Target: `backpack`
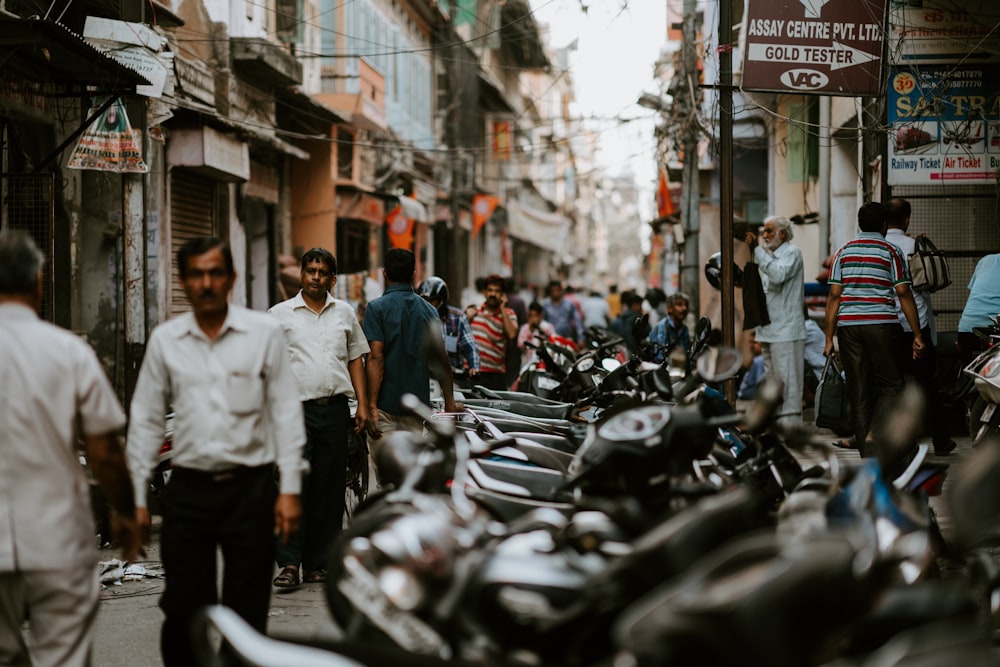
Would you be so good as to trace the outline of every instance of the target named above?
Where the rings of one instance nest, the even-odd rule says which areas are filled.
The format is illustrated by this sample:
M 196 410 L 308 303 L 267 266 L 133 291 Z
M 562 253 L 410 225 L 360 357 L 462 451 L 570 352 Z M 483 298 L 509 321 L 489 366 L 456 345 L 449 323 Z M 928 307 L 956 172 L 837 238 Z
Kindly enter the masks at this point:
M 951 284 L 950 273 L 944 253 L 938 250 L 930 240 L 924 235 L 918 235 L 915 240 L 915 252 L 908 256 L 908 263 L 911 276 L 913 290 L 921 292 L 933 292 L 943 289 Z

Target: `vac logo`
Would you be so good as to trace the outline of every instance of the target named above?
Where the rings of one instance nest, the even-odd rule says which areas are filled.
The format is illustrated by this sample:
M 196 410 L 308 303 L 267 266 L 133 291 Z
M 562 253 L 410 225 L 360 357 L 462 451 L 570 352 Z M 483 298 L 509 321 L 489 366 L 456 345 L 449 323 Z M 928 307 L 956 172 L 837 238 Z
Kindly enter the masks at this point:
M 828 76 L 822 72 L 810 69 L 798 68 L 783 72 L 780 76 L 781 83 L 787 87 L 798 90 L 814 90 L 822 88 L 828 84 L 829 80 Z

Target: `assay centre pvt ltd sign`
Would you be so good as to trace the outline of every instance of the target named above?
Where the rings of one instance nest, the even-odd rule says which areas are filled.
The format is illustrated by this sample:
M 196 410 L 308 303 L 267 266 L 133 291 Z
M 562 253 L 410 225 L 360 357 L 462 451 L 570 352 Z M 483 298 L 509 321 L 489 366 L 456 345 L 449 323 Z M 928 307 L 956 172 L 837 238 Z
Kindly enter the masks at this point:
M 885 0 L 750 0 L 747 15 L 742 87 L 747 90 L 857 96 L 874 96 L 879 94 L 879 78 L 882 59 Z

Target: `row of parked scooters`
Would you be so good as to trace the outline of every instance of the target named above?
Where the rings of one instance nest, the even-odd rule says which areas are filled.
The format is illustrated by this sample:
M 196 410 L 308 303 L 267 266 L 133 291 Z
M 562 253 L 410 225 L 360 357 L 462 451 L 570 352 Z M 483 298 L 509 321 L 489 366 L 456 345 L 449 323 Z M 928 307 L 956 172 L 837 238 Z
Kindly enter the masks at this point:
M 708 320 L 702 320 L 689 355 L 645 345 L 622 363 L 621 341 L 594 330 L 582 353 L 540 340 L 536 364 L 522 372 L 520 387 L 545 387 L 544 393 L 470 391 L 461 414 L 436 413 L 410 396 L 406 407 L 426 421 L 425 436 L 392 433 L 381 448 L 377 462 L 383 489 L 360 506 L 328 558 L 327 600 L 338 635 L 305 644 L 261 637 L 222 606 L 207 609 L 195 631 L 203 646 L 203 665 L 324 665 L 440 664 L 589 666 L 694 665 L 982 665 L 996 663 L 993 641 L 1000 613 L 1000 528 L 996 508 L 1000 506 L 1000 442 L 985 442 L 974 455 L 970 475 L 954 474 L 947 494 L 955 527 L 952 542 L 943 539 L 927 497 L 940 494 L 948 466 L 927 461 L 928 446 L 916 445 L 924 398 L 909 387 L 878 431 L 877 457 L 846 464 L 805 428 L 784 428 L 775 421 L 782 387 L 766 382 L 748 411 L 736 412 L 717 388 L 742 366 L 740 352 L 713 344 Z M 639 341 L 649 329 L 640 321 L 635 332 Z

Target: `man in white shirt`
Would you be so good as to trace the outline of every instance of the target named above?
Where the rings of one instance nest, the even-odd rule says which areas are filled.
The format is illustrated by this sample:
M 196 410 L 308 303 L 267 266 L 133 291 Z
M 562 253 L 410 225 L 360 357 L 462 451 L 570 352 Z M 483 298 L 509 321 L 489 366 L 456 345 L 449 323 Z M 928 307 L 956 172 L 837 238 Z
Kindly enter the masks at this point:
M 774 374 L 784 382 L 783 402 L 779 412 L 779 421 L 789 425 L 802 424 L 802 401 L 804 374 L 804 356 L 806 333 L 803 310 L 804 296 L 804 272 L 802 254 L 799 248 L 791 244 L 793 229 L 790 220 L 781 216 L 770 216 L 765 219 L 761 232 L 761 245 L 757 246 L 757 235 L 748 231 L 744 239 L 753 251 L 765 293 L 770 324 L 756 327 L 756 340 L 762 344 L 766 375 Z
M 0 234 L 0 450 L 4 457 L 0 470 L 0 665 L 52 665 L 80 667 L 90 664 L 93 628 L 99 605 L 96 534 L 85 474 L 77 459 L 77 437 L 82 438 L 89 468 L 103 488 L 116 512 L 113 520 L 124 560 L 131 561 L 142 553 L 141 534 L 134 512 L 132 488 L 117 433 L 125 424 L 125 414 L 92 349 L 82 339 L 37 317 L 41 301 L 43 256 L 28 235 L 7 230 Z M 21 628 L 27 617 L 30 642 L 25 643 Z
M 277 563 L 281 570 L 273 582 L 276 587 L 287 589 L 297 587 L 301 580 L 306 583 L 323 583 L 326 578 L 326 556 L 330 545 L 340 531 L 343 521 L 347 454 L 350 423 L 349 399 L 359 399 L 354 429 L 363 434 L 369 419 L 363 357 L 370 349 L 354 310 L 348 302 L 332 298 L 330 291 L 336 282 L 337 261 L 330 252 L 322 248 L 312 248 L 301 257 L 301 290 L 296 296 L 272 307 L 269 312 L 280 322 L 288 341 L 292 371 L 298 383 L 298 396 L 303 408 L 306 434 L 304 457 L 310 464 L 310 471 L 302 483 L 302 530 L 277 547 Z
M 927 344 L 922 355 L 916 358 L 911 355 L 902 355 L 905 374 L 913 376 L 924 392 L 929 408 L 940 403 L 935 379 L 936 369 L 936 349 L 937 335 L 933 311 L 929 292 L 913 290 L 913 294 L 922 337 Z M 885 239 L 899 249 L 904 260 L 915 252 L 915 239 L 907 235 L 912 210 L 908 200 L 893 197 L 887 205 L 888 213 Z M 950 438 L 945 420 L 938 418 L 940 410 L 928 409 L 924 411 L 925 421 L 925 433 L 931 435 L 936 455 L 947 455 L 956 447 L 956 443 Z M 902 310 L 898 297 L 896 297 L 897 316 L 906 334 L 906 344 L 905 349 L 909 350 L 913 339 L 912 330 Z
M 177 254 L 180 282 L 194 310 L 157 326 L 150 337 L 132 400 L 127 452 L 135 490 L 138 519 L 149 527 L 145 488 L 163 438 L 165 415 L 170 405 L 174 411 L 173 473 L 162 494 L 161 550 L 166 583 L 160 605 L 166 615 L 161 636 L 161 650 L 166 667 L 196 665 L 189 623 L 199 608 L 217 603 L 216 549 L 221 547 L 224 564 L 221 600 L 261 633 L 265 633 L 275 555 L 275 532 L 287 539 L 298 529 L 305 435 L 302 410 L 282 328 L 273 317 L 227 303 L 236 277 L 229 245 L 217 239 L 204 237 L 186 242 Z M 280 471 L 280 490 L 275 488 L 275 463 Z

